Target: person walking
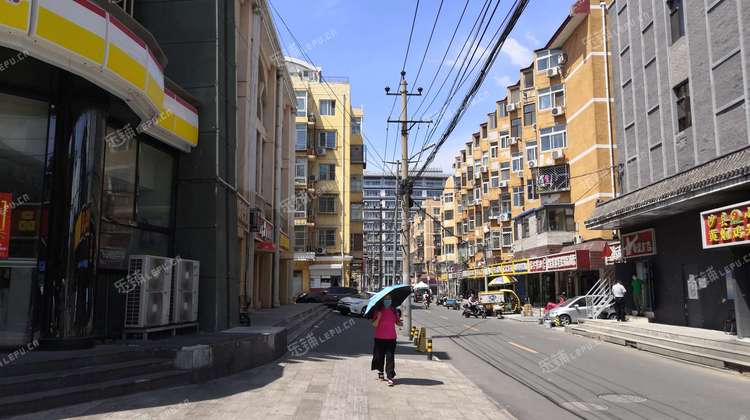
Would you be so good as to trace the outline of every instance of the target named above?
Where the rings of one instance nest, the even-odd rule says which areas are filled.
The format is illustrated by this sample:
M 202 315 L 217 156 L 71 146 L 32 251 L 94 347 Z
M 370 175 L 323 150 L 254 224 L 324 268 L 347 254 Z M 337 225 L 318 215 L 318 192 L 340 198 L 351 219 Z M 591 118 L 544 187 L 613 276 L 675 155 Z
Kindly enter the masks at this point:
M 374 310 L 372 324 L 375 328 L 373 355 L 371 366 L 371 370 L 378 370 L 378 379 L 382 380 L 386 380 L 386 374 L 389 387 L 395 385 L 395 354 L 397 333 L 396 332 L 396 325 L 401 326 L 402 322 L 399 314 L 396 309 L 391 306 L 392 301 L 390 295 L 386 295 Z
M 624 307 L 625 301 L 624 297 L 626 293 L 625 287 L 621 284 L 619 280 L 616 280 L 614 285 L 612 287 L 612 292 L 614 296 L 615 300 L 615 306 L 617 321 L 626 321 L 625 315 L 625 311 Z
M 642 289 L 643 281 L 635 274 L 633 274 L 631 282 L 631 287 L 633 295 L 633 300 L 637 315 L 640 316 L 642 315 Z

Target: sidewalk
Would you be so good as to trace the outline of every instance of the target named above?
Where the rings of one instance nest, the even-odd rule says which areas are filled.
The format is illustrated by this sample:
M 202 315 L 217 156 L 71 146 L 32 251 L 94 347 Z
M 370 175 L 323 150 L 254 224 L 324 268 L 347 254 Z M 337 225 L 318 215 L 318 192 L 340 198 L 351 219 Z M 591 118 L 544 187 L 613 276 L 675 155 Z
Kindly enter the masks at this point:
M 285 360 L 203 384 L 186 386 L 91 402 L 15 418 L 19 420 L 55 419 L 75 417 L 82 419 L 179 419 L 190 418 L 213 419 L 336 419 L 452 419 L 514 419 L 509 413 L 497 406 L 462 374 L 446 362 L 397 358 L 397 385 L 389 388 L 385 382 L 378 381 L 370 370 L 370 357 L 365 355 L 346 357 L 333 357 L 319 353 L 311 353 L 303 358 Z

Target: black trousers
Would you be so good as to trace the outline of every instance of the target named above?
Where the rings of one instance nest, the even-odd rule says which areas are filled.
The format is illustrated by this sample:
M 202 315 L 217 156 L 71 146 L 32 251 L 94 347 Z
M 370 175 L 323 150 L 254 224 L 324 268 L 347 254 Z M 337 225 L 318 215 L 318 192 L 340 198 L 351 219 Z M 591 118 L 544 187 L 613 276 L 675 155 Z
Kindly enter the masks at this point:
M 396 377 L 395 368 L 395 358 L 394 360 L 396 345 L 396 340 L 379 339 L 375 338 L 374 342 L 373 355 L 371 366 L 371 370 L 376 370 L 380 373 L 384 373 L 384 364 L 385 366 L 385 372 L 388 379 L 392 379 Z
M 616 312 L 617 320 L 620 321 L 626 321 L 625 316 L 625 298 L 623 297 L 615 297 L 615 304 L 614 304 Z

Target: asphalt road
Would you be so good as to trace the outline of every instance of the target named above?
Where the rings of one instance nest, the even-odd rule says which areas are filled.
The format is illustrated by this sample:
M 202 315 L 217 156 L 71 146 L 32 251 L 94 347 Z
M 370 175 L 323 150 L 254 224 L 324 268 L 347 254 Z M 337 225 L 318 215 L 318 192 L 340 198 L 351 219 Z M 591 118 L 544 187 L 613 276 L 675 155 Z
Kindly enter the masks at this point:
M 414 325 L 426 327 L 437 355 L 442 355 L 442 362 L 451 363 L 498 403 L 520 419 L 709 419 L 750 420 L 750 376 L 694 365 L 633 349 L 568 334 L 559 329 L 548 329 L 535 323 L 526 323 L 510 320 L 463 318 L 461 312 L 440 307 L 428 309 L 414 308 Z

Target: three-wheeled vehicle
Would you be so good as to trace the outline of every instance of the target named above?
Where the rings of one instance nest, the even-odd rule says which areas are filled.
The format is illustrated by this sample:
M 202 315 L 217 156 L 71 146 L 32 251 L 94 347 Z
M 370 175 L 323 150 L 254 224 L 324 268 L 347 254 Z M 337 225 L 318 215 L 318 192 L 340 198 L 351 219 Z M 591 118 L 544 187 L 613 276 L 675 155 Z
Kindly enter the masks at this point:
M 521 301 L 515 291 L 507 287 L 518 281 L 514 277 L 508 276 L 501 276 L 494 279 L 488 284 L 488 288 L 501 287 L 497 289 L 483 292 L 479 292 L 479 300 L 487 312 L 490 316 L 495 315 L 498 319 L 502 319 L 504 314 L 511 314 L 520 313 L 521 309 Z

